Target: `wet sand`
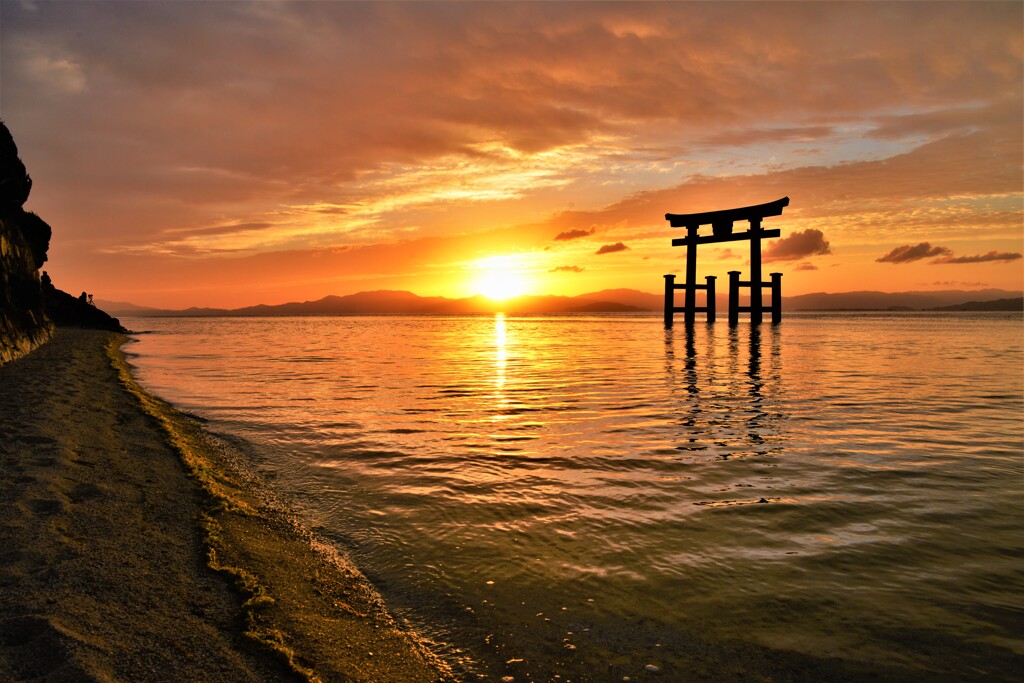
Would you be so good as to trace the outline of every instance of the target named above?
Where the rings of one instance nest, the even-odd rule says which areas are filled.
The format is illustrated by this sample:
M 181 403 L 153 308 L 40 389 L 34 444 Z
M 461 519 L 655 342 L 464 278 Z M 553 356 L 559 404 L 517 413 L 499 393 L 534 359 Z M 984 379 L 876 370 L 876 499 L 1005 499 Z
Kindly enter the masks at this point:
M 354 566 L 311 535 L 264 489 L 238 454 L 191 419 L 139 389 L 118 349 L 125 337 L 103 332 L 60 329 L 52 340 L 28 356 L 0 368 L 0 680 L 99 681 L 450 681 L 453 677 L 414 635 L 402 630 L 388 614 L 377 593 Z

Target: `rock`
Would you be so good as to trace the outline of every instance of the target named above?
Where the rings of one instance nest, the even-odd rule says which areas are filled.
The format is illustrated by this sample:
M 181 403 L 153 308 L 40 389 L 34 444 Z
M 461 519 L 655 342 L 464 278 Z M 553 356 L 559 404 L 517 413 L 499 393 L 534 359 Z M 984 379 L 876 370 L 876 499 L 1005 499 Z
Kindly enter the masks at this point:
M 74 327 L 92 329 L 100 329 L 117 332 L 124 332 L 125 330 L 118 320 L 88 302 L 89 298 L 84 291 L 80 297 L 75 297 L 54 287 L 48 276 L 44 272 L 43 287 L 43 296 L 46 312 L 57 326 Z
M 24 211 L 21 207 L 27 199 L 31 188 L 31 181 L 20 158 L 9 129 L 0 121 L 0 365 L 25 355 L 49 339 L 53 330 L 53 324 L 45 313 L 38 268 L 45 260 L 49 242 L 49 226 L 35 215 Z

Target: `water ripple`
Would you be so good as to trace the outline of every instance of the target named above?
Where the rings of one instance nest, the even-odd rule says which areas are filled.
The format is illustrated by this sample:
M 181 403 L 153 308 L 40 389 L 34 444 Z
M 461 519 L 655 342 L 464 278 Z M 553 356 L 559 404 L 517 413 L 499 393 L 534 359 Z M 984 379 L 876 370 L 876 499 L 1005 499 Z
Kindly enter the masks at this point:
M 622 680 L 656 660 L 669 679 L 761 677 L 800 680 L 1012 678 L 1024 648 L 1019 638 L 1022 541 L 1023 354 L 1019 315 L 791 315 L 781 327 L 702 326 L 665 332 L 653 316 L 140 320 L 159 334 L 141 336 L 131 350 L 142 380 L 158 394 L 210 420 L 211 427 L 243 438 L 280 485 L 361 564 L 399 613 L 450 650 L 472 653 L 467 675 L 518 676 L 527 669 L 535 679 Z

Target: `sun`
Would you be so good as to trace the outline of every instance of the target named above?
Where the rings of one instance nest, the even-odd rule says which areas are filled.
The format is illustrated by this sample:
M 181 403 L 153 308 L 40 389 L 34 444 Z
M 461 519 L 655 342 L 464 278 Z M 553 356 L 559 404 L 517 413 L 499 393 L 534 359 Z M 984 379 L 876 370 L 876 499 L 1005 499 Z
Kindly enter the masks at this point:
M 480 260 L 475 263 L 478 274 L 474 284 L 476 292 L 492 300 L 501 301 L 525 294 L 529 288 L 529 282 L 524 272 L 515 261 L 513 257 L 498 256 Z
M 496 271 L 482 274 L 476 285 L 478 292 L 488 298 L 499 301 L 522 295 L 526 290 L 526 284 L 521 274 L 511 271 Z

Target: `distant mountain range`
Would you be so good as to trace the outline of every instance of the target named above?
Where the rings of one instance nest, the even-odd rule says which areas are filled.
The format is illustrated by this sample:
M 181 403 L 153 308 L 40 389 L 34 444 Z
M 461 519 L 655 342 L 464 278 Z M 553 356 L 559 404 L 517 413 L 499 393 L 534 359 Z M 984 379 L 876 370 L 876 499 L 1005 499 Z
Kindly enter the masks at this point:
M 97 301 L 99 307 L 114 315 L 147 317 L 226 316 L 392 315 L 397 314 L 460 314 L 504 312 L 510 314 L 625 312 L 662 311 L 664 296 L 630 289 L 610 289 L 576 296 L 525 296 L 499 302 L 480 296 L 457 299 L 441 297 L 422 297 L 407 291 L 372 291 L 343 296 L 327 296 L 319 300 L 271 305 L 264 304 L 234 309 L 192 307 L 181 310 L 146 308 L 125 302 Z M 837 293 L 818 293 L 783 298 L 784 311 L 872 310 L 1024 310 L 1024 292 L 988 289 L 970 291 L 956 290 L 891 293 L 868 291 Z M 720 294 L 717 304 L 720 314 L 727 310 L 726 297 Z M 681 306 L 683 296 L 681 290 L 677 294 L 677 306 Z
M 422 297 L 410 292 L 385 290 L 365 292 L 344 296 L 327 296 L 315 301 L 293 302 L 277 305 L 258 305 L 234 309 L 206 308 L 193 307 L 181 310 L 170 310 L 140 307 L 126 302 L 111 302 L 97 301 L 97 305 L 108 311 L 119 311 L 121 315 L 150 317 L 165 316 L 290 316 L 315 315 L 461 314 L 506 312 L 512 314 L 528 313 L 621 312 L 659 310 L 663 303 L 660 296 L 622 288 L 572 297 L 562 296 L 524 296 L 500 302 L 481 296 L 457 299 L 442 297 Z
M 871 291 L 863 291 L 840 293 L 817 293 L 784 298 L 784 310 L 1021 310 L 1020 302 L 1024 292 L 994 289 L 968 291 L 956 290 L 890 293 Z M 1006 308 L 978 308 L 964 309 L 968 304 L 975 306 L 994 301 L 1001 301 Z
M 939 307 L 930 310 L 943 311 L 1020 311 L 1024 310 L 1024 297 L 1014 297 L 1016 298 L 999 299 L 988 301 L 973 301 L 958 305 L 954 305 Z

